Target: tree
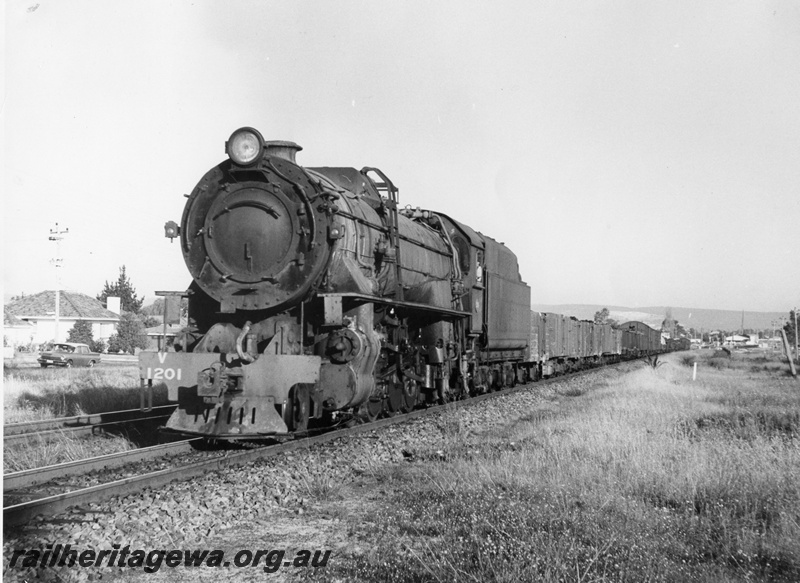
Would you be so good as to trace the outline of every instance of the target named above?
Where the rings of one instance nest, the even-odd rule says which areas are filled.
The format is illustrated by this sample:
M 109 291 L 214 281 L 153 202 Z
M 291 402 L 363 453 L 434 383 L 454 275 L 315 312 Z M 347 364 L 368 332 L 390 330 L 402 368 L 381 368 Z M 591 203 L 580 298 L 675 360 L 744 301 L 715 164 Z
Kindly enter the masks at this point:
M 608 317 L 610 313 L 608 309 L 604 307 L 603 309 L 599 311 L 594 314 L 594 324 L 604 324 L 609 325 L 615 328 L 618 326 L 618 321 Z
M 120 274 L 118 280 L 112 284 L 106 281 L 103 291 L 95 297 L 106 306 L 108 297 L 119 297 L 121 300 L 121 309 L 125 312 L 139 313 L 142 307 L 144 300 L 144 296 L 137 298 L 135 289 L 132 285 L 126 274 L 126 267 L 123 265 L 120 269 Z
M 97 352 L 102 352 L 105 348 L 105 343 L 100 340 L 94 340 L 91 323 L 85 320 L 78 320 L 70 330 L 68 331 L 67 342 L 71 342 L 87 344 L 92 351 Z
M 67 342 L 83 343 L 89 345 L 93 342 L 93 333 L 91 323 L 85 320 L 78 320 L 70 330 L 68 331 Z
M 795 337 L 797 332 L 795 328 L 795 311 L 791 310 L 789 314 L 789 321 L 785 324 L 784 329 L 786 333 L 790 346 L 795 346 Z
M 136 348 L 146 348 L 148 343 L 143 323 L 136 315 L 130 312 L 125 312 L 120 318 L 117 328 L 117 332 L 109 338 L 109 352 L 117 352 L 121 351 L 133 354 Z
M 672 315 L 672 308 L 667 306 L 665 313 L 665 318 L 662 322 L 662 326 L 661 328 L 662 332 L 669 333 L 670 338 L 676 338 L 675 330 L 676 326 L 676 323 Z

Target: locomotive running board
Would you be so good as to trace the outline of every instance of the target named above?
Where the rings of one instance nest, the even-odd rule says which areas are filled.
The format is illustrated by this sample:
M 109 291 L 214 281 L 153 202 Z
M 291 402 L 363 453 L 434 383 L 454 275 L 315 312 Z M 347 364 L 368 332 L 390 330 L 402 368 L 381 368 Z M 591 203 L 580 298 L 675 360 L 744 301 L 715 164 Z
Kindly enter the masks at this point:
M 350 299 L 358 303 L 362 302 L 386 305 L 440 314 L 456 319 L 461 318 L 470 317 L 473 313 L 448 308 L 444 308 L 413 302 L 394 300 L 389 298 L 373 296 L 356 292 L 343 292 L 341 293 L 319 293 L 318 296 L 325 298 L 327 297 L 332 298 L 337 297 Z

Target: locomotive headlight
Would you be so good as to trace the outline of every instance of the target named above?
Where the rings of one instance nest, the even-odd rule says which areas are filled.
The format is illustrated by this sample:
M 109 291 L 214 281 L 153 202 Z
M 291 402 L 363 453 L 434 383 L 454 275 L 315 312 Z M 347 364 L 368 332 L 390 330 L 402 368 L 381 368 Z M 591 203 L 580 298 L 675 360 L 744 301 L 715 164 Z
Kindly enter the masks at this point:
M 232 161 L 239 165 L 246 166 L 252 164 L 259 159 L 264 146 L 264 141 L 262 136 L 257 130 L 247 127 L 238 129 L 234 132 L 226 143 L 226 152 Z

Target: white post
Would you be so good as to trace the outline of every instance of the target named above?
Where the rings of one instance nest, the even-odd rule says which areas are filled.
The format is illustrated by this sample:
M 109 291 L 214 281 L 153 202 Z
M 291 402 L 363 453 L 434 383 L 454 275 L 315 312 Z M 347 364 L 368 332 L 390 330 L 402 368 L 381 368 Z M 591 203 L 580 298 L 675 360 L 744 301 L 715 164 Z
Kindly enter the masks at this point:
M 55 228 L 50 230 L 49 240 L 56 242 L 57 247 L 56 256 L 52 262 L 54 263 L 56 270 L 55 310 L 54 335 L 54 342 L 60 342 L 58 335 L 59 331 L 60 303 L 60 273 L 59 269 L 62 263 L 60 242 L 68 232 L 68 228 L 60 231 L 57 222 Z
M 782 338 L 784 346 L 785 353 L 789 361 L 791 373 L 794 378 L 797 379 L 797 370 L 791 353 L 791 349 L 786 332 L 782 327 L 781 330 Z
M 798 330 L 798 310 L 796 306 L 794 309 L 794 322 L 795 344 L 795 358 L 797 361 L 798 366 L 800 366 L 800 352 L 799 348 L 800 344 L 800 330 Z
M 696 380 L 697 372 L 697 362 L 694 363 L 693 372 L 693 376 L 692 380 L 694 381 Z

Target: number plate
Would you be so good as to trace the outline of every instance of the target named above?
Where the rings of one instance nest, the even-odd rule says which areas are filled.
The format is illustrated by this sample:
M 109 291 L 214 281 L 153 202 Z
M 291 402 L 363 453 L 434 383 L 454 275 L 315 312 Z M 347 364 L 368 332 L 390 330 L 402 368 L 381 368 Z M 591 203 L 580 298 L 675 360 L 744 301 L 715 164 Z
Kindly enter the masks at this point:
M 182 380 L 182 368 L 164 367 L 147 367 L 145 378 L 154 380 L 155 381 L 168 381 L 175 380 L 179 381 Z

